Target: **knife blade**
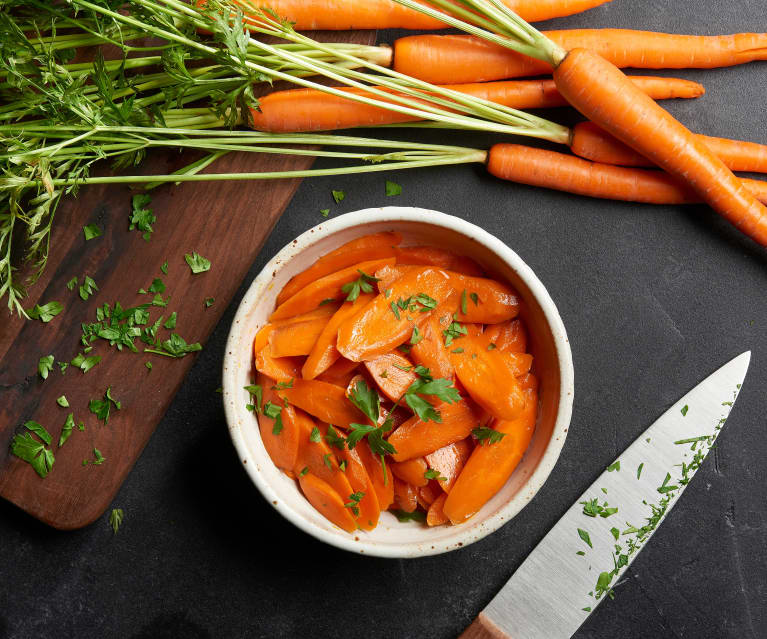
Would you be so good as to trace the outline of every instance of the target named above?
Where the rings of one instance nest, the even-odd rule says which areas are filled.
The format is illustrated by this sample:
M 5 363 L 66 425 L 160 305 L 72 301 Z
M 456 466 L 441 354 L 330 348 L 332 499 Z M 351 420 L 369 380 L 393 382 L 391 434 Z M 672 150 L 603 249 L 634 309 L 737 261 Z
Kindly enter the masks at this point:
M 565 639 L 571 637 L 599 604 L 612 593 L 612 588 L 670 511 L 703 461 L 720 432 L 739 392 L 750 362 L 749 350 L 735 358 L 712 374 L 674 404 L 628 447 L 575 502 L 541 541 L 463 635 L 463 639 L 479 639 L 484 637 L 522 639 Z

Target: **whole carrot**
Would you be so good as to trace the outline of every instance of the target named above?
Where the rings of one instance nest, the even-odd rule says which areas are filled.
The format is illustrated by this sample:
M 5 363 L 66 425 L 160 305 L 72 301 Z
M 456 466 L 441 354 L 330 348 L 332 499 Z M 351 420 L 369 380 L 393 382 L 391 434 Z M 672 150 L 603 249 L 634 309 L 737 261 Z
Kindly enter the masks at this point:
M 581 47 L 591 49 L 620 68 L 662 69 L 681 68 L 712 68 L 732 66 L 754 61 L 767 59 L 767 33 L 760 33 L 708 36 L 684 35 L 616 29 L 578 29 L 542 32 L 551 40 L 565 50 Z M 552 63 L 526 56 L 494 43 L 476 37 L 464 35 L 416 35 L 398 39 L 395 43 L 394 69 L 403 73 L 435 84 L 448 84 L 487 81 L 547 74 L 552 72 Z
M 272 93 L 259 99 L 259 110 L 251 109 L 251 126 L 257 130 L 268 132 L 296 132 L 343 129 L 347 128 L 401 123 L 415 121 L 415 117 L 384 108 L 349 100 L 314 89 L 290 89 Z M 452 85 L 449 89 L 517 109 L 550 108 L 568 105 L 550 78 L 541 80 L 509 81 Z M 697 98 L 705 93 L 704 86 L 684 79 L 635 76 L 630 78 L 640 89 L 654 99 L 685 98 Z M 357 88 L 344 88 L 344 92 L 358 95 L 367 93 Z
M 652 162 L 621 142 L 592 122 L 583 122 L 576 125 L 573 130 L 571 149 L 578 156 L 598 162 L 623 166 L 652 166 Z M 744 141 L 698 135 L 696 136 L 732 170 L 737 171 L 767 173 L 767 145 Z
M 438 19 L 419 13 L 388 0 L 241 0 L 240 4 L 246 7 L 250 5 L 256 8 L 268 7 L 278 15 L 294 23 L 297 30 L 385 29 L 389 28 L 410 29 L 439 29 L 447 26 Z M 575 14 L 609 2 L 611 0 L 503 0 L 506 5 L 525 19 L 532 22 Z
M 573 156 L 552 151 L 513 144 L 495 144 L 488 154 L 487 167 L 489 172 L 496 177 L 513 182 L 552 189 L 597 198 L 656 204 L 682 204 L 697 203 L 702 200 L 692 189 L 662 171 L 623 167 L 597 163 Z M 743 185 L 762 202 L 767 203 L 767 182 L 742 178 Z

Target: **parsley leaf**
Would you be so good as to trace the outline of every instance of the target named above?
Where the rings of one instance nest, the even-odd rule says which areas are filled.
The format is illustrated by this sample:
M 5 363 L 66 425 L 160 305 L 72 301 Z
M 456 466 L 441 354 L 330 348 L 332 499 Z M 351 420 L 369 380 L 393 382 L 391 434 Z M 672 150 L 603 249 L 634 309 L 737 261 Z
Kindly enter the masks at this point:
M 330 212 L 330 209 L 321 209 L 320 212 L 323 217 L 328 217 Z
M 474 302 L 475 306 L 478 306 L 479 302 L 479 297 L 477 293 L 476 292 L 472 292 L 470 295 L 471 300 Z
M 89 401 L 89 408 L 90 412 L 96 415 L 99 420 L 103 421 L 105 425 L 108 423 L 112 404 L 117 410 L 121 410 L 121 403 L 113 398 L 111 394 L 111 387 L 108 387 L 106 391 L 103 399 Z
M 345 199 L 345 192 L 340 190 L 332 190 L 331 192 L 334 200 L 336 204 L 338 204 Z
M 590 539 L 589 533 L 584 530 L 577 528 L 577 531 L 580 538 L 591 548 L 593 548 L 593 546 Z
M 146 193 L 137 194 L 132 197 L 132 210 L 129 216 L 129 231 L 136 229 L 143 233 L 143 240 L 149 241 L 153 232 L 152 224 L 156 223 L 156 217 L 151 209 L 146 208 L 151 201 L 150 195 Z
M 52 440 L 51 436 L 48 432 L 42 425 L 35 421 L 30 420 L 25 423 L 25 428 L 39 436 L 43 441 L 46 445 L 50 445 Z
M 56 399 L 58 405 L 65 408 L 69 407 L 69 403 L 65 395 L 63 395 Z
M 404 523 L 411 521 L 422 522 L 426 522 L 426 515 L 423 511 L 415 510 L 413 512 L 409 512 L 402 510 L 390 510 L 390 512 L 396 516 L 399 522 Z
M 164 328 L 171 330 L 176 328 L 177 320 L 177 312 L 173 311 L 167 321 L 163 324 Z
M 84 373 L 86 373 L 101 361 L 101 356 L 90 356 L 86 357 L 80 352 L 76 357 L 71 360 L 71 364 L 76 367 L 81 369 Z
M 620 460 L 618 460 L 613 463 L 606 468 L 607 472 L 620 471 Z
M 96 238 L 100 237 L 102 234 L 102 229 L 96 224 L 92 224 L 83 227 L 84 237 L 86 241 Z
M 283 424 L 281 416 L 282 407 L 271 402 L 267 402 L 263 407 L 263 413 L 265 416 L 274 420 L 272 433 L 276 435 L 280 434 L 283 428 Z
M 93 450 L 94 455 L 95 459 L 91 463 L 94 465 L 101 465 L 106 460 L 103 456 L 99 449 L 98 449 L 94 447 Z
M 685 415 L 687 414 L 689 409 L 688 405 L 686 405 L 682 407 L 681 411 L 680 411 L 683 416 L 687 416 Z
M 491 445 L 500 442 L 506 434 L 489 427 L 481 426 L 473 429 L 471 432 L 481 445 Z
M 305 475 L 309 472 L 309 470 L 308 466 L 305 466 L 298 474 L 299 477 L 301 477 Z
M 51 355 L 40 357 L 38 364 L 38 370 L 39 374 L 42 379 L 47 379 L 49 373 L 52 369 L 54 364 L 54 357 L 55 356 Z
M 360 515 L 359 514 L 359 503 L 365 495 L 365 493 L 361 491 L 357 491 L 359 492 L 354 492 L 349 495 L 349 500 L 351 501 L 345 503 L 344 506 L 351 509 L 352 513 L 356 516 Z
M 124 511 L 120 508 L 112 509 L 112 510 L 109 516 L 109 524 L 112 528 L 115 535 L 117 533 L 124 518 Z
M 13 437 L 11 450 L 14 455 L 29 463 L 41 478 L 46 477 L 56 460 L 52 451 L 46 448 L 44 444 L 33 438 L 30 432 L 25 432 L 22 434 L 18 434 Z M 35 422 L 27 422 L 26 428 L 39 435 L 41 430 L 47 437 L 46 443 L 50 443 L 50 436 L 44 428 Z M 41 436 L 44 442 L 46 438 Z M 35 425 L 30 428 L 30 424 Z
M 462 292 L 461 297 L 461 311 L 463 315 L 467 315 L 467 292 L 465 288 Z
M 392 181 L 386 180 L 385 188 L 385 192 L 386 196 L 396 196 L 402 193 L 402 186 Z
M 328 428 L 325 437 L 326 442 L 330 445 L 340 450 L 343 450 L 346 442 L 345 438 L 339 435 L 332 425 L 328 425 Z
M 438 470 L 434 469 L 429 469 L 424 472 L 424 478 L 431 480 L 431 479 L 435 479 L 439 481 L 445 481 L 448 479 L 441 475 L 441 474 Z
M 31 309 L 26 310 L 31 320 L 32 319 L 37 319 L 44 323 L 50 322 L 54 317 L 62 312 L 63 306 L 59 301 L 52 301 L 42 305 L 37 304 Z
M 168 264 L 167 260 L 161 265 L 160 270 L 161 270 L 163 274 L 167 275 L 168 273 Z
M 639 480 L 640 479 L 644 463 L 640 463 L 637 468 L 637 480 Z
M 347 293 L 346 301 L 353 302 L 358 299 L 360 292 L 369 293 L 373 292 L 373 284 L 381 280 L 380 279 L 365 273 L 361 270 L 357 269 L 361 276 L 356 280 L 347 283 L 342 286 L 341 289 L 343 293 Z
M 365 380 L 358 380 L 348 397 L 349 400 L 364 414 L 370 419 L 372 423 L 377 423 L 380 413 L 380 398 L 376 390 L 370 388 Z
M 204 300 L 205 307 L 208 308 L 213 305 L 214 301 L 215 303 L 215 298 L 211 297 L 209 297 Z
M 459 392 L 453 385 L 452 380 L 443 378 L 435 379 L 421 377 L 409 386 L 404 395 L 406 403 L 422 421 L 430 421 L 441 422 L 441 414 L 428 402 L 419 395 L 430 395 L 449 404 L 462 400 Z
M 262 395 L 262 387 L 257 384 L 253 384 L 243 387 L 255 401 L 254 408 L 257 413 L 261 413 Z
M 92 293 L 98 290 L 98 287 L 95 282 L 91 277 L 86 275 L 83 282 L 79 287 L 79 294 L 82 300 L 87 300 Z
M 154 278 L 152 283 L 148 289 L 147 293 L 164 293 L 166 289 L 166 286 L 161 278 Z
M 176 333 L 172 333 L 169 339 L 163 341 L 160 346 L 163 350 L 151 349 L 144 349 L 144 352 L 148 352 L 176 358 L 180 358 L 191 352 L 201 351 L 202 347 L 199 343 L 187 344 L 185 340 Z
M 415 345 L 419 343 L 423 339 L 423 335 L 420 331 L 417 326 L 414 326 L 412 335 L 410 341 L 410 345 Z
M 445 346 L 449 346 L 452 344 L 453 340 L 468 334 L 467 328 L 456 321 L 456 317 L 454 314 L 453 318 L 453 322 L 445 329 L 442 332 L 445 339 Z
M 309 438 L 310 441 L 314 443 L 320 443 L 321 441 L 321 435 L 318 427 L 316 426 L 315 425 L 311 432 Z
M 70 413 L 67 417 L 63 426 L 58 444 L 58 446 L 60 449 L 70 436 L 74 428 L 75 423 L 74 422 L 73 413 Z
M 77 284 L 78 283 L 78 279 L 76 276 L 72 278 L 67 282 L 66 286 L 68 290 L 72 291 Z
M 202 272 L 209 271 L 211 266 L 211 262 L 195 252 L 191 254 L 193 255 L 185 254 L 185 260 L 189 266 L 193 274 L 197 274 Z

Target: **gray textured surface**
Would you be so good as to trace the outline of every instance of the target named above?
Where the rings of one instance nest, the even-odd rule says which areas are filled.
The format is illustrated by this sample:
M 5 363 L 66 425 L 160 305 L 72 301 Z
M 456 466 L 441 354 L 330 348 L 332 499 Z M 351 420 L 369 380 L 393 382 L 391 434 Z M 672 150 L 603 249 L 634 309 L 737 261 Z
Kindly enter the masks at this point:
M 501 183 L 487 176 L 481 167 L 456 167 L 382 176 L 321 179 L 304 184 L 254 264 L 248 282 L 271 255 L 300 232 L 321 221 L 319 209 L 330 207 L 332 214 L 391 203 L 437 209 L 471 220 L 504 240 L 531 265 L 557 302 L 571 339 L 576 369 L 576 396 L 573 423 L 559 463 L 539 495 L 517 518 L 480 543 L 444 556 L 410 561 L 389 561 L 353 556 L 320 544 L 287 524 L 265 503 L 240 468 L 230 446 L 216 389 L 227 330 L 238 299 L 233 303 L 114 503 L 127 513 L 119 534 L 114 537 L 104 518 L 85 530 L 64 534 L 45 528 L 5 503 L 0 503 L 0 638 L 111 636 L 140 638 L 267 637 L 454 637 L 473 619 L 543 535 L 606 464 L 669 405 L 711 371 L 744 349 L 753 349 L 752 369 L 717 450 L 618 588 L 616 600 L 600 607 L 576 637 L 759 638 L 767 636 L 767 447 L 765 382 L 767 378 L 767 255 L 703 207 L 648 207 L 601 202 Z M 767 30 L 763 0 L 678 0 L 674 2 L 617 0 L 585 15 L 557 22 L 557 26 L 615 26 L 702 33 Z M 676 115 L 700 132 L 767 142 L 765 102 L 767 63 L 733 69 L 675 74 L 704 82 L 709 93 L 699 101 L 669 105 Z M 385 177 L 404 185 L 402 197 L 384 197 Z M 488 140 L 467 133 L 452 139 L 479 146 Z M 331 188 L 348 192 L 341 206 L 332 204 Z M 172 221 L 159 212 L 158 232 Z

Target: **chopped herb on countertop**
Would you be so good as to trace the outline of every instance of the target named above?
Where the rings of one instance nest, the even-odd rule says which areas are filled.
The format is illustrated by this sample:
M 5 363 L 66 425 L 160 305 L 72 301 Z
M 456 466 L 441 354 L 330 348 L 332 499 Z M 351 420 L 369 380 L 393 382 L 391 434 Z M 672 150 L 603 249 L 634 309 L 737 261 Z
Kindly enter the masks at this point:
M 38 364 L 38 372 L 40 376 L 44 380 L 48 378 L 49 373 L 52 369 L 54 364 L 54 357 L 55 356 L 51 355 L 40 357 Z
M 96 238 L 101 237 L 103 230 L 96 224 L 92 224 L 83 227 L 84 237 L 86 241 Z
M 192 255 L 185 254 L 185 260 L 189 266 L 193 274 L 198 274 L 210 270 L 211 262 L 207 259 L 193 251 Z
M 119 508 L 114 508 L 111 512 L 109 516 L 109 524 L 112 528 L 115 535 L 118 531 L 122 523 L 124 518 L 124 513 L 123 509 Z
M 402 193 L 402 186 L 392 181 L 386 180 L 385 187 L 385 192 L 386 196 L 396 196 Z
M 63 306 L 59 301 L 52 301 L 42 305 L 36 304 L 32 309 L 28 309 L 27 312 L 30 318 L 39 320 L 44 323 L 50 322 L 54 317 L 62 312 Z

